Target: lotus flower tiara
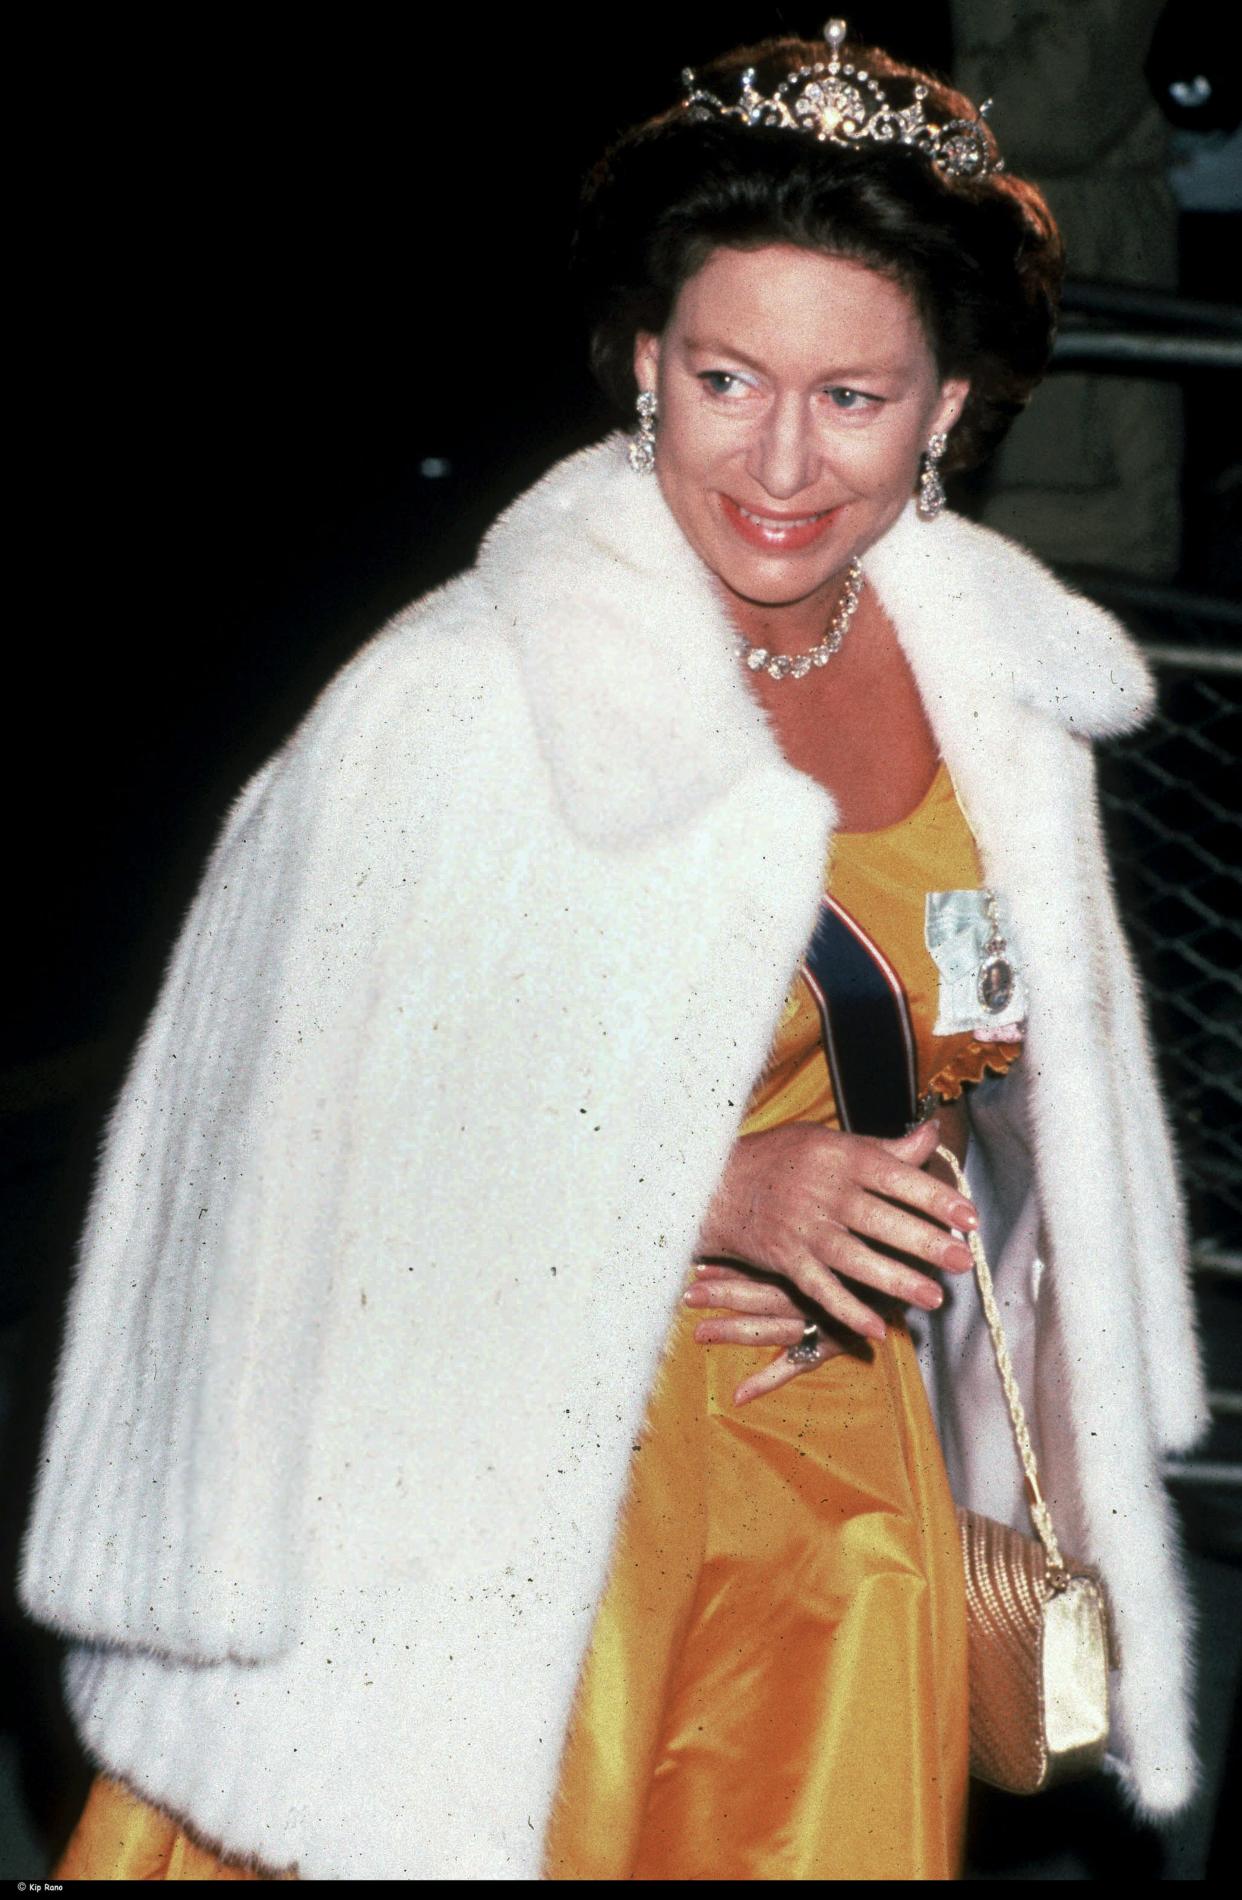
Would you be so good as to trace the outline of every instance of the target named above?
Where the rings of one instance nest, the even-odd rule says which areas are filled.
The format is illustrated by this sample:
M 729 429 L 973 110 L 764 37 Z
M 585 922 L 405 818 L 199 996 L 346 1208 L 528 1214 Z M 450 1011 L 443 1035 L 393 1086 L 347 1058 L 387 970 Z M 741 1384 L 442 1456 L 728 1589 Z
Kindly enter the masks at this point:
M 681 76 L 688 92 L 683 105 L 692 118 L 736 117 L 748 126 L 781 127 L 807 133 L 819 140 L 848 146 L 868 139 L 883 144 L 898 143 L 921 152 L 938 171 L 951 178 L 977 178 L 1002 170 L 1005 161 L 996 155 L 995 139 L 983 121 L 992 101 L 982 103 L 977 119 L 957 119 L 941 125 L 928 122 L 923 111 L 929 88 L 916 83 L 911 105 L 900 110 L 891 106 L 881 86 L 866 71 L 842 60 L 841 51 L 847 39 L 847 22 L 834 17 L 823 28 L 829 60 L 803 66 L 788 74 L 768 97 L 756 90 L 753 66 L 742 73 L 739 103 L 727 106 L 716 95 L 698 86 L 693 70 L 687 67 Z

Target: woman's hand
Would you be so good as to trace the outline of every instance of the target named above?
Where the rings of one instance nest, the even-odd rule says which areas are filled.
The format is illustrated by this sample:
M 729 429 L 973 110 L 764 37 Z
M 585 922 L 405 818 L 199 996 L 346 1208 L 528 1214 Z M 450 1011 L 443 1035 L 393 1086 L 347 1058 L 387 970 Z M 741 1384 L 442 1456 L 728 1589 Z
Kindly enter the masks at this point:
M 950 1272 L 970 1270 L 969 1250 L 944 1229 L 950 1226 L 965 1231 L 978 1225 L 976 1210 L 955 1189 L 924 1170 L 943 1133 L 934 1120 L 895 1141 L 839 1133 L 810 1124 L 793 1124 L 737 1141 L 699 1238 L 699 1280 L 684 1297 L 692 1307 L 723 1307 L 739 1317 L 706 1320 L 695 1332 L 701 1342 L 769 1344 L 784 1348 L 778 1358 L 738 1387 L 734 1403 L 742 1404 L 809 1368 L 787 1357 L 809 1322 L 878 1340 L 886 1336 L 882 1318 L 842 1284 L 842 1277 L 869 1286 L 890 1298 L 932 1310 L 944 1297 L 933 1279 L 879 1250 L 886 1247 Z M 845 1346 L 823 1335 L 819 1363 Z
M 773 1361 L 743 1382 L 734 1393 L 735 1406 L 769 1391 L 845 1350 L 845 1346 L 822 1330 L 814 1359 L 791 1359 L 788 1352 L 802 1341 L 807 1324 L 826 1322 L 826 1316 L 805 1302 L 799 1304 L 777 1278 L 759 1277 L 749 1269 L 738 1269 L 719 1261 L 697 1265 L 695 1282 L 683 1297 L 690 1307 L 717 1309 L 746 1317 L 711 1317 L 695 1327 L 695 1338 L 701 1344 L 734 1343 L 778 1346 L 782 1349 Z

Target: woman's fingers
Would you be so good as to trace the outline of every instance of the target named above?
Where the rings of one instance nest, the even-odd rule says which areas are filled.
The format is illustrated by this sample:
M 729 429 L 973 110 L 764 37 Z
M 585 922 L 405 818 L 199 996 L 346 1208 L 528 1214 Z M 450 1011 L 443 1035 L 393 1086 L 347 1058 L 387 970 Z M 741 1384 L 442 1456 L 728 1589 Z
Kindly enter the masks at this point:
M 770 1294 L 773 1280 L 787 1283 L 798 1318 L 809 1304 L 849 1331 L 877 1341 L 887 1336 L 883 1320 L 845 1281 L 930 1311 L 943 1302 L 943 1293 L 930 1274 L 915 1265 L 966 1273 L 974 1263 L 949 1228 L 970 1232 L 979 1222 L 970 1200 L 926 1171 L 942 1131 L 933 1120 L 896 1139 L 874 1138 L 797 1123 L 739 1140 L 701 1229 L 699 1285 L 713 1290 L 687 1293 L 690 1307 L 716 1305 L 742 1317 L 795 1319 L 795 1313 Z
M 730 1271 L 727 1275 L 713 1273 L 692 1285 L 683 1298 L 692 1307 L 712 1307 L 716 1312 L 696 1325 L 694 1335 L 699 1344 L 774 1345 L 783 1348 L 772 1362 L 742 1382 L 733 1396 L 736 1407 L 775 1389 L 840 1353 L 845 1348 L 821 1331 L 816 1357 L 792 1359 L 789 1350 L 803 1343 L 808 1322 L 805 1309 L 772 1280 L 756 1280 L 753 1275 Z M 883 1337 L 883 1325 L 873 1313 L 860 1307 L 879 1337 Z M 843 1305 L 858 1304 L 841 1289 Z
M 886 1327 L 878 1314 L 844 1287 L 838 1277 L 819 1260 L 808 1255 L 788 1273 L 790 1279 L 805 1297 L 851 1331 L 877 1341 L 887 1337 Z M 848 1234 L 837 1236 L 838 1247 L 845 1250 L 847 1259 L 854 1260 L 853 1248 L 865 1262 L 873 1262 L 876 1268 L 888 1268 L 892 1265 Z M 851 1275 L 870 1284 L 881 1284 L 880 1278 L 865 1270 Z M 905 1271 L 908 1278 L 917 1278 Z
M 872 1193 L 861 1192 L 851 1198 L 846 1211 L 846 1223 L 852 1233 L 865 1239 L 878 1241 L 896 1250 L 951 1272 L 969 1271 L 973 1264 L 969 1248 L 940 1226 L 907 1211 Z
M 808 1322 L 800 1313 L 795 1319 L 772 1317 L 727 1316 L 703 1320 L 695 1327 L 695 1339 L 701 1344 L 728 1344 L 796 1346 L 802 1338 Z
M 925 1310 L 934 1310 L 942 1304 L 944 1296 L 941 1288 L 932 1278 L 884 1255 L 850 1232 L 835 1231 L 826 1235 L 820 1247 L 821 1256 L 829 1263 L 833 1275 L 842 1275 L 902 1302 L 914 1304 Z
M 773 1278 L 758 1278 L 753 1274 L 720 1275 L 701 1272 L 682 1298 L 690 1308 L 723 1309 L 737 1314 L 802 1321 L 807 1298 L 855 1331 L 876 1339 L 884 1338 L 884 1327 L 875 1312 L 840 1283 L 842 1275 L 899 1301 L 932 1311 L 943 1303 L 943 1293 L 933 1278 L 876 1250 L 850 1229 L 833 1227 L 816 1236 L 820 1258 L 811 1255 L 788 1277 L 803 1297 L 800 1303 Z M 970 1267 L 970 1254 L 947 1235 L 873 1197 L 860 1195 L 851 1222 L 869 1229 L 868 1237 L 957 1270 L 959 1251 Z
M 966 1232 L 978 1226 L 978 1214 L 972 1203 L 952 1187 L 930 1175 L 923 1165 L 936 1150 L 935 1134 L 914 1147 L 914 1136 L 923 1134 L 923 1128 L 935 1130 L 935 1123 L 928 1123 L 896 1142 L 875 1138 L 861 1142 L 855 1175 L 856 1185 L 915 1209 L 946 1225 Z M 924 1145 L 928 1153 L 920 1153 Z
M 824 1338 L 819 1357 L 810 1363 L 789 1360 L 788 1352 L 782 1352 L 765 1367 L 742 1382 L 733 1395 L 734 1406 L 740 1406 L 776 1389 L 802 1374 L 814 1369 L 828 1359 L 839 1355 L 845 1348 Z
M 742 1313 L 795 1319 L 800 1318 L 802 1310 L 784 1289 L 773 1282 L 760 1280 L 740 1274 L 729 1278 L 713 1276 L 697 1280 L 684 1295 L 684 1301 L 688 1306 L 708 1308 L 723 1307 Z

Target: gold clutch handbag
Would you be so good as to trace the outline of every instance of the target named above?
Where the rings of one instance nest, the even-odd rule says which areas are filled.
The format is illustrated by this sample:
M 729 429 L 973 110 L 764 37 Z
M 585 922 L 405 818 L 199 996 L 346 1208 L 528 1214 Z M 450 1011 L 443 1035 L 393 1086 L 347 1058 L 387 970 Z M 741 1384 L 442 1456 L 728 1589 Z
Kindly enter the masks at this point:
M 1109 1735 L 1108 1670 L 1119 1666 L 1102 1580 L 1093 1569 L 1062 1555 L 1039 1484 L 1035 1458 L 980 1237 L 974 1232 L 967 1237 L 1025 1477 L 1028 1506 L 1037 1536 L 1028 1536 L 973 1511 L 957 1509 L 965 1573 L 967 1608 L 971 1775 L 1011 1793 L 1033 1794 L 1099 1767 Z M 941 1146 L 937 1152 L 950 1166 L 961 1193 L 970 1195 L 961 1168 L 952 1152 Z

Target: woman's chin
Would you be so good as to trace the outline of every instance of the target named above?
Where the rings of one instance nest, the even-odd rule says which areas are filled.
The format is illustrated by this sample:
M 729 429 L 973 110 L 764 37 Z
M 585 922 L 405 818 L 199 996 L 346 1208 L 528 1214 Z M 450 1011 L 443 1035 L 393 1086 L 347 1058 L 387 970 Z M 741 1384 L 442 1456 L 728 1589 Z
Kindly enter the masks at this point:
M 767 563 L 762 570 L 731 564 L 722 564 L 713 568 L 718 581 L 730 595 L 752 606 L 771 609 L 796 606 L 838 583 L 839 568 L 825 573 L 822 564 L 817 564 L 814 572 L 798 571 L 793 562 Z

